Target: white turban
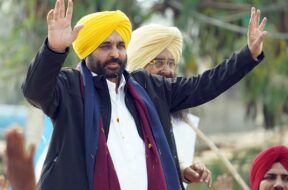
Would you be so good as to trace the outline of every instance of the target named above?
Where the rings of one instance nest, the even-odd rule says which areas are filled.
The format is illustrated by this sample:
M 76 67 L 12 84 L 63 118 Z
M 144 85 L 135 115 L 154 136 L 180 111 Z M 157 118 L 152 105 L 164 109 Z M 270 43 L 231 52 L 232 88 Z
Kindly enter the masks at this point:
M 178 28 L 174 27 L 169 27 L 157 24 L 151 24 L 149 25 L 143 26 L 137 29 L 132 32 L 131 40 L 128 46 L 127 53 L 128 62 L 127 67 L 128 71 L 133 71 L 137 69 L 143 68 L 150 62 L 160 54 L 163 50 L 167 48 L 172 55 L 175 60 L 175 63 L 178 64 L 180 60 L 182 52 L 182 37 L 181 33 Z

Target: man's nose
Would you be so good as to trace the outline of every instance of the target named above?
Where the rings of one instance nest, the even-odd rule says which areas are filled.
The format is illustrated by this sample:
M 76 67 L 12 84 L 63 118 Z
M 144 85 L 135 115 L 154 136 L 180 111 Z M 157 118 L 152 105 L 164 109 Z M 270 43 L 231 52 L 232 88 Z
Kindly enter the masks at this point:
M 275 182 L 273 186 L 273 190 L 283 190 L 284 188 L 284 181 L 280 178 L 282 177 L 277 177 L 277 180 L 276 178 Z
M 174 70 L 170 68 L 166 63 L 161 70 L 160 73 L 160 75 L 167 77 L 173 77 L 174 75 Z
M 119 49 L 116 47 L 112 47 L 110 55 L 111 55 L 111 57 L 115 58 L 119 58 L 120 52 L 119 54 Z

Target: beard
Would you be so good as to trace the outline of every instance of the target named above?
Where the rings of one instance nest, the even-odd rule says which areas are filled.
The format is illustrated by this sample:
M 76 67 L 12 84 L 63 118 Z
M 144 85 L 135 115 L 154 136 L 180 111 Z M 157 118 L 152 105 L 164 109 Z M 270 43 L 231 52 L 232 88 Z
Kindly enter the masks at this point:
M 116 78 L 120 77 L 123 73 L 126 67 L 127 63 L 127 58 L 124 60 L 123 60 L 116 58 L 111 58 L 111 59 L 104 62 L 101 61 L 96 59 L 91 55 L 89 55 L 86 60 L 87 66 L 91 71 L 98 75 L 104 76 L 104 77 L 108 79 L 111 78 Z M 121 66 L 119 68 L 113 69 L 107 69 L 109 68 L 105 67 L 111 63 L 117 63 Z

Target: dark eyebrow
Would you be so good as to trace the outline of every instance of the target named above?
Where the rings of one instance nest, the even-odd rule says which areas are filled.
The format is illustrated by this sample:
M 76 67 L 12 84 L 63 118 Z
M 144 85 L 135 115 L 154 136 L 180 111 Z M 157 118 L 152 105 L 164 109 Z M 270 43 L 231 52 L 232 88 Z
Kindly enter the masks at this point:
M 105 41 L 100 44 L 101 45 L 110 45 L 112 43 L 109 41 Z M 119 41 L 121 42 L 117 42 L 117 44 L 125 44 L 124 41 Z
M 267 174 L 263 176 L 263 178 L 271 176 L 275 176 L 280 175 L 282 177 L 287 177 L 288 175 L 288 174 L 282 174 L 284 173 L 280 174 L 272 173 L 267 173 Z
M 267 173 L 265 176 L 273 175 L 277 175 L 278 174 L 272 173 Z
M 101 43 L 100 46 L 103 45 L 108 45 L 112 43 L 108 41 L 105 41 Z

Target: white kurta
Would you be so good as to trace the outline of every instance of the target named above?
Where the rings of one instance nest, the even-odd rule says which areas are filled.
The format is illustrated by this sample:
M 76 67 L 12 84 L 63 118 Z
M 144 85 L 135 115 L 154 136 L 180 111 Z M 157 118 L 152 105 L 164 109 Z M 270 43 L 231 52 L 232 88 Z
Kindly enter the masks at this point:
M 185 122 L 179 119 L 172 118 L 173 131 L 174 133 L 176 144 L 179 159 L 180 165 L 181 168 L 185 168 L 191 165 L 194 157 L 195 150 L 196 134 L 190 126 Z M 188 118 L 197 128 L 199 125 L 200 118 L 189 113 Z
M 120 185 L 121 189 L 126 190 L 147 190 L 148 186 L 147 173 L 145 151 L 145 146 L 143 141 L 139 135 L 136 126 L 134 119 L 127 108 L 124 101 L 125 95 L 124 90 L 125 80 L 122 75 L 121 83 L 119 86 L 117 94 L 115 88 L 116 88 L 115 84 L 107 80 L 111 101 L 112 109 L 111 120 L 107 143 L 108 147 L 117 175 Z

